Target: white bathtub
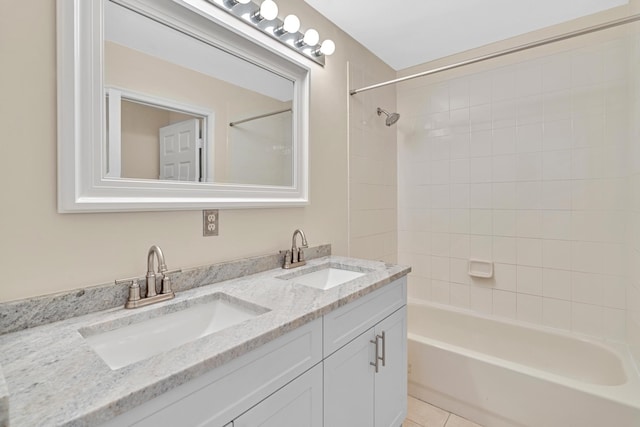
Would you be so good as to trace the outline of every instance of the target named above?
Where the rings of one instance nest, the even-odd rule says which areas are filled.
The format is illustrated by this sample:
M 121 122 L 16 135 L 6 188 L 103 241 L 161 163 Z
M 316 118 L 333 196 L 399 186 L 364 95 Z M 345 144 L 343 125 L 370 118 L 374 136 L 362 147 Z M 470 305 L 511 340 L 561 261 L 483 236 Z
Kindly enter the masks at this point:
M 637 370 L 624 346 L 605 345 L 542 328 L 529 327 L 517 322 L 503 322 L 424 302 L 411 300 L 408 312 L 409 394 L 488 427 L 517 426 L 640 427 L 640 382 Z

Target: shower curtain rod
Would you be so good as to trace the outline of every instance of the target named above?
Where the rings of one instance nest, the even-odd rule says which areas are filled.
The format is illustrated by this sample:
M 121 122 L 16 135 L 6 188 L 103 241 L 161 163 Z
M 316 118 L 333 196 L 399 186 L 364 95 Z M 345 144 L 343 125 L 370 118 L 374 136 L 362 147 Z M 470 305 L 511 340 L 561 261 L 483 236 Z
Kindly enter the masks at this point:
M 358 93 L 402 82 L 413 79 L 430 75 L 449 70 L 472 64 L 518 52 L 564 40 L 615 27 L 630 23 L 635 22 L 640 20 L 640 13 L 623 18 L 592 26 L 560 35 L 525 44 L 493 53 L 467 60 L 399 78 L 357 89 L 350 90 L 350 95 L 354 95 Z
M 229 123 L 229 126 L 234 127 L 232 126 L 250 121 L 275 115 L 287 112 L 291 112 L 292 110 L 291 108 L 287 108 L 289 109 L 280 110 L 256 116 L 255 116 Z

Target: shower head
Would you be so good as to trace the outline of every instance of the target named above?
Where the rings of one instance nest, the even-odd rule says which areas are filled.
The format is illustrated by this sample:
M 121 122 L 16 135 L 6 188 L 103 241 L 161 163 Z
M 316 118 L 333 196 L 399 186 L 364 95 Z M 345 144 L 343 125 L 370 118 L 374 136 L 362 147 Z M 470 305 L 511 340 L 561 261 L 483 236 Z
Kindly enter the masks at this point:
M 379 107 L 378 106 L 377 111 L 378 116 L 382 116 L 381 115 L 383 112 L 387 117 L 385 121 L 386 126 L 390 126 L 394 124 L 398 121 L 400 117 L 400 113 L 391 113 L 391 114 L 384 110 Z

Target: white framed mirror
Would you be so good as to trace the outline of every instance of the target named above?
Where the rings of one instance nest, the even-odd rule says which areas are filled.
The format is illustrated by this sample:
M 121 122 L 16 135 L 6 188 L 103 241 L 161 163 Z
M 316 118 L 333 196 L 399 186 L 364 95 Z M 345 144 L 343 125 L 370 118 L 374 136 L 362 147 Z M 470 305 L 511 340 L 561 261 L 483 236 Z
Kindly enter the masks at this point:
M 310 63 L 264 35 L 204 0 L 58 0 L 58 212 L 130 211 L 254 207 L 301 206 L 308 203 L 308 116 Z

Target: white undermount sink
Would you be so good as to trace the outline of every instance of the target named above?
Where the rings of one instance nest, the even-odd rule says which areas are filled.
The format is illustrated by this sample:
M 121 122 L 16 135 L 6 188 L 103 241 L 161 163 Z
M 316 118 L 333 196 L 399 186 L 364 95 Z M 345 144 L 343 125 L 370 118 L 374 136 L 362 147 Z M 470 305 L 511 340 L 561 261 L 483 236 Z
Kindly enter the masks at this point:
M 281 278 L 294 281 L 296 283 L 322 290 L 326 290 L 342 284 L 365 275 L 366 273 L 328 266 L 324 268 L 300 275 L 291 277 L 281 276 Z
M 95 331 L 101 326 L 85 328 L 79 331 L 94 351 L 114 370 L 180 346 L 189 342 L 256 317 L 270 310 L 235 298 L 222 293 L 212 295 L 199 303 L 174 312 L 163 314 L 119 327 L 106 331 Z

